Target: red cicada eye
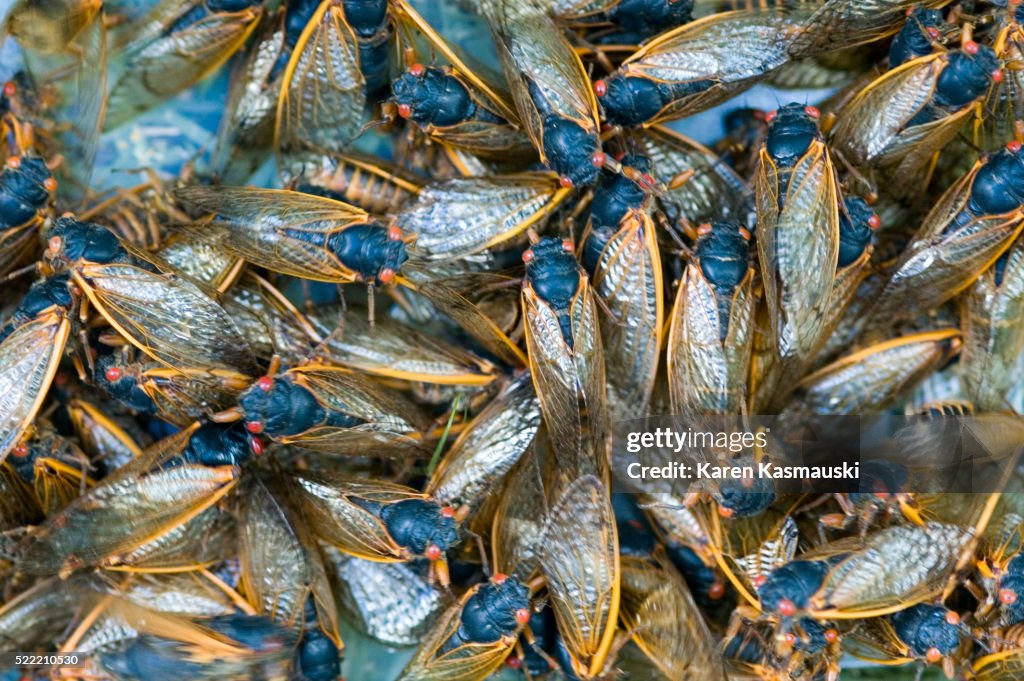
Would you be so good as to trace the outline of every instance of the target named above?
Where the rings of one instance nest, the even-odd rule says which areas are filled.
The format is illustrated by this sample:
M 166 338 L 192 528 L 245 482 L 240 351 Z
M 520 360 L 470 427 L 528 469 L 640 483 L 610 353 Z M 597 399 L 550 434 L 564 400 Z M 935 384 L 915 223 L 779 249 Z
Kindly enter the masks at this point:
M 574 185 L 572 179 L 567 176 L 559 176 L 559 182 L 560 186 L 567 189 L 572 188 Z
M 117 367 L 109 367 L 105 372 L 105 377 L 107 381 L 111 382 L 115 382 L 119 381 L 123 377 L 123 373 L 121 369 Z
M 255 456 L 259 457 L 263 455 L 265 450 L 263 441 L 259 438 L 250 438 L 250 446 L 252 451 Z
M 516 609 L 515 618 L 517 622 L 521 624 L 525 624 L 529 622 L 530 618 L 530 611 L 524 608 Z
M 388 236 L 389 240 L 394 241 L 401 241 L 404 235 L 400 227 L 396 226 L 392 226 L 388 228 Z
M 997 84 L 1003 82 L 1003 71 L 1000 69 L 996 69 L 991 72 L 991 78 L 992 82 Z
M 11 455 L 19 458 L 27 456 L 29 453 L 29 448 L 25 443 L 21 443 L 12 448 Z
M 570 254 L 574 253 L 575 248 L 574 244 L 571 240 L 567 239 L 562 241 L 562 248 L 564 252 Z
M 522 257 L 522 261 L 527 264 L 533 261 L 535 254 L 531 249 L 528 249 L 523 252 Z
M 1017 595 L 1015 591 L 1007 588 L 1000 589 L 998 596 L 1000 603 L 1007 605 L 1011 605 L 1017 602 Z
M 878 229 L 881 225 L 881 218 L 877 214 L 873 214 L 868 220 L 868 224 L 871 229 Z
M 720 516 L 727 519 L 732 518 L 734 514 L 734 510 L 730 508 L 719 505 L 718 512 Z
M 57 180 L 51 177 L 44 180 L 43 185 L 48 192 L 53 193 L 57 190 L 58 184 Z
M 506 664 L 510 669 L 517 670 L 521 667 L 521 662 L 519 658 L 515 656 L 511 656 L 506 659 Z
M 407 119 L 411 117 L 412 113 L 412 109 L 410 105 L 405 103 L 397 105 L 397 110 L 400 117 Z
M 934 664 L 940 661 L 943 657 L 941 652 L 937 647 L 933 647 L 928 649 L 925 656 L 927 661 Z
M 970 55 L 976 55 L 979 50 L 979 46 L 977 42 L 971 41 L 967 41 L 962 44 L 962 50 L 966 53 Z
M 1015 140 L 1007 143 L 1006 147 L 1007 151 L 1012 153 L 1016 153 L 1020 151 L 1022 147 L 1021 142 Z
M 826 629 L 823 635 L 825 639 L 828 643 L 832 643 L 836 642 L 839 638 L 839 632 L 835 629 L 830 628 Z
M 739 233 L 745 241 L 750 241 L 752 237 L 750 231 L 743 227 L 739 227 Z
M 705 236 L 709 234 L 713 231 L 712 225 L 709 223 L 704 223 L 698 226 L 697 231 L 698 236 Z
M 383 268 L 379 273 L 377 278 L 380 283 L 385 284 L 389 284 L 393 282 L 395 277 L 395 273 L 393 269 L 389 268 Z
M 795 646 L 797 640 L 797 636 L 791 632 L 784 635 L 784 639 L 787 645 L 791 646 Z
M 927 27 L 926 30 L 927 33 L 932 40 L 938 40 L 940 36 L 940 32 L 937 28 L 933 27 Z
M 492 576 L 491 580 L 494 584 L 499 585 L 503 584 L 507 581 L 508 577 L 506 574 L 498 572 Z
M 957 625 L 961 622 L 959 614 L 953 611 L 951 611 L 946 614 L 945 620 L 948 624 L 953 625 Z
M 448 518 L 452 518 L 457 514 L 454 508 L 450 506 L 446 506 L 441 508 L 441 516 Z
M 7 158 L 6 163 L 7 167 L 14 169 L 18 169 L 21 164 L 21 158 L 18 156 L 11 156 Z
M 712 600 L 718 600 L 724 596 L 725 592 L 725 588 L 723 584 L 719 582 L 715 582 L 709 586 L 708 591 L 708 597 Z
M 777 115 L 777 110 L 773 110 L 765 114 L 764 119 L 766 123 L 771 124 Z
M 805 106 L 804 110 L 807 115 L 814 119 L 820 119 L 820 111 L 817 107 L 811 106 Z
M 58 236 L 53 236 L 48 241 L 48 248 L 51 253 L 59 253 L 62 249 L 62 238 Z
M 416 77 L 420 77 L 423 76 L 426 70 L 425 65 L 417 63 L 410 66 L 409 69 L 410 74 Z
M 607 162 L 607 155 L 602 152 L 597 152 L 592 155 L 591 161 L 594 166 L 599 168 L 604 166 Z
M 594 92 L 597 97 L 602 97 L 606 95 L 607 91 L 607 83 L 603 80 L 598 80 L 594 82 L 593 88 Z
M 16 94 L 17 88 L 14 82 L 9 81 L 4 83 L 3 88 L 3 94 L 10 97 Z
M 245 425 L 247 431 L 253 434 L 259 434 L 263 432 L 264 428 L 263 422 L 255 421 L 248 421 Z
M 426 549 L 424 555 L 430 560 L 435 561 L 441 558 L 442 552 L 441 548 L 435 544 L 430 544 Z
M 794 603 L 788 599 L 779 599 L 776 608 L 780 615 L 787 617 L 793 616 L 796 612 L 796 607 Z
M 265 392 L 269 392 L 272 390 L 274 381 L 272 377 L 268 376 L 263 376 L 258 379 L 256 383 L 259 388 L 260 389 Z
M 759 588 L 765 583 L 767 579 L 765 575 L 756 575 L 752 580 L 753 585 L 757 588 Z

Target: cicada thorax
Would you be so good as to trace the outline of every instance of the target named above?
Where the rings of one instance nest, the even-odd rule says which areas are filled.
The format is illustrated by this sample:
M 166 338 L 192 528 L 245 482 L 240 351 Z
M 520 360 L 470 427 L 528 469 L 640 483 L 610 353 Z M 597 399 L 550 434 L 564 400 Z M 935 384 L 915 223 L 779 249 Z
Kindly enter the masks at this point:
M 556 178 L 548 172 L 529 172 L 510 175 L 450 179 L 426 185 L 414 202 L 395 217 L 397 225 L 416 237 L 414 259 L 451 261 L 502 245 L 520 236 L 528 229 L 542 224 L 569 196 L 570 190 L 560 186 Z
M 413 64 L 392 83 L 392 100 L 399 116 L 412 122 L 433 141 L 461 149 L 483 158 L 494 158 L 502 160 L 528 158 L 532 152 L 530 141 L 516 119 L 508 120 L 512 112 L 504 102 L 499 106 L 468 77 L 450 65 L 432 66 Z
M 639 418 L 646 415 L 653 390 L 661 347 L 661 337 L 664 320 L 664 296 L 660 254 L 647 193 L 632 180 L 622 175 L 604 173 L 599 180 L 590 203 L 590 218 L 581 240 L 582 263 L 589 275 L 594 292 L 603 302 L 604 313 L 600 317 L 601 340 L 604 353 L 609 408 L 615 419 Z M 643 174 L 649 170 L 650 162 L 644 157 L 633 155 L 622 158 L 622 162 Z
M 499 54 L 518 114 L 544 164 L 559 175 L 564 187 L 584 186 L 594 183 L 605 158 L 601 151 L 597 105 L 582 63 L 552 19 L 542 11 L 503 0 L 496 12 L 494 31 Z
M 827 331 L 825 322 L 835 283 L 840 239 L 838 182 L 828 149 L 817 128 L 818 109 L 790 103 L 771 116 L 769 132 L 761 152 L 761 163 L 755 182 L 757 201 L 757 243 L 770 327 L 771 355 L 763 371 L 759 371 L 754 402 L 761 408 L 777 408 L 785 394 L 776 392 L 801 376 Z
M 526 271 L 521 297 L 526 323 L 526 342 L 532 376 L 545 422 L 554 442 L 559 471 L 570 480 L 588 473 L 604 478 L 608 463 L 608 417 L 604 361 L 598 314 L 593 290 L 574 256 L 572 242 L 545 237 L 525 251 Z
M 369 452 L 379 456 L 399 456 L 420 451 L 425 424 L 423 416 L 405 397 L 345 368 L 306 363 L 273 376 L 263 376 L 239 396 L 237 410 L 241 415 L 249 432 L 283 444 L 293 444 L 306 449 L 336 455 L 365 455 Z
M 285 186 L 299 192 L 319 195 L 345 202 L 376 215 L 396 213 L 412 202 L 422 189 L 423 181 L 402 168 L 375 157 L 356 153 L 334 154 L 306 152 L 286 157 L 287 166 L 282 173 Z
M 132 357 L 127 353 L 113 352 L 97 359 L 93 376 L 95 383 L 112 397 L 140 413 L 151 414 L 171 423 L 183 427 L 197 420 L 205 419 L 235 403 L 240 393 L 252 380 L 244 374 L 223 369 L 187 368 L 170 368 L 147 358 Z
M 908 198 L 928 184 L 939 152 L 957 136 L 974 112 L 992 82 L 1003 78 L 999 61 L 990 47 L 967 41 L 960 50 L 927 55 L 906 63 L 884 74 L 866 87 L 843 107 L 832 134 L 833 147 L 852 164 L 863 169 L 875 171 L 881 190 L 898 200 Z
M 1024 242 L 1019 239 L 967 289 L 963 298 L 962 317 L 964 340 L 960 361 L 960 374 L 965 396 L 981 411 L 1002 411 L 1013 382 L 1014 369 L 1024 347 L 1024 336 L 1018 323 L 1024 313 Z
M 422 641 L 408 664 L 398 678 L 402 681 L 439 681 L 443 679 L 474 679 L 483 678 L 498 670 L 514 649 L 520 633 L 531 617 L 529 588 L 515 578 L 497 572 L 488 582 L 473 586 L 459 601 L 451 606 L 439 617 L 431 630 Z
M 5 407 L 0 417 L 0 463 L 4 460 L 33 422 L 55 376 L 70 334 L 72 313 L 76 303 L 67 275 L 57 275 L 32 286 L 0 330 L 0 381 L 5 399 Z
M 671 318 L 667 351 L 668 376 L 673 413 L 692 416 L 715 414 L 738 414 L 744 409 L 747 398 L 746 388 L 753 341 L 754 312 L 757 299 L 754 270 L 750 265 L 750 233 L 744 228 L 732 222 L 701 226 L 692 262 L 688 265 L 680 284 Z
M 984 163 L 980 163 L 940 198 L 891 270 L 888 280 L 868 314 L 867 327 L 908 318 L 937 307 L 965 289 L 997 260 L 1013 242 L 1024 225 L 1024 155 L 1018 143 L 1012 143 Z
M 262 16 L 262 3 L 257 0 L 235 0 L 228 2 L 195 2 L 177 3 L 170 12 L 163 6 L 157 7 L 134 28 L 136 32 L 127 44 L 122 46 L 117 56 L 124 60 L 124 72 L 114 84 L 108 99 L 106 122 L 108 128 L 119 126 L 131 118 L 194 84 L 218 68 L 243 46 Z
M 7 140 L 7 158 L 0 170 L 0 276 L 6 275 L 36 255 L 39 241 L 38 232 L 52 209 L 53 198 L 57 188 L 57 182 L 45 160 L 29 146 L 31 142 L 21 123 L 8 113 L 0 122 L 0 132 Z
M 800 28 L 800 18 L 809 15 L 802 10 L 779 10 L 773 8 L 720 13 L 700 19 L 663 34 L 645 45 L 633 55 L 610 77 L 594 84 L 607 123 L 627 127 L 652 124 L 680 118 L 711 107 L 748 88 L 765 75 L 788 61 L 787 46 Z
M 892 403 L 934 372 L 944 367 L 959 353 L 962 343 L 959 330 L 947 329 L 917 333 L 868 346 L 835 361 L 807 376 L 799 382 L 783 413 L 789 415 L 804 413 L 819 414 L 848 414 L 874 412 Z

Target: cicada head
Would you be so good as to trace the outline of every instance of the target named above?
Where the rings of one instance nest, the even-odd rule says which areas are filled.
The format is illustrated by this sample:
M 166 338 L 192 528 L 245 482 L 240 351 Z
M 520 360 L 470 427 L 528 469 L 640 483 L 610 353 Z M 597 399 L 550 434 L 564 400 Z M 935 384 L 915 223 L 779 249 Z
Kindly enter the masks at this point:
M 48 259 L 66 263 L 71 262 L 86 261 L 100 263 L 110 263 L 122 261 L 129 257 L 127 252 L 114 233 L 100 225 L 81 221 L 70 215 L 66 215 L 56 219 L 45 235 L 48 247 L 44 255 Z
M 454 126 L 467 120 L 473 116 L 476 106 L 468 90 L 456 77 L 437 67 L 426 67 L 420 64 L 413 64 L 410 68 L 395 80 L 392 85 L 392 100 L 395 104 L 399 115 L 422 126 L 430 125 L 440 127 Z
M 839 244 L 838 267 L 842 268 L 857 261 L 871 242 L 873 232 L 880 224 L 880 219 L 864 199 L 857 197 L 849 197 L 844 200 L 845 210 L 839 210 Z
M 807 609 L 813 596 L 823 584 L 829 568 L 828 564 L 824 561 L 794 560 L 783 565 L 770 573 L 758 589 L 758 594 L 764 611 L 776 614 L 784 618 L 790 618 Z

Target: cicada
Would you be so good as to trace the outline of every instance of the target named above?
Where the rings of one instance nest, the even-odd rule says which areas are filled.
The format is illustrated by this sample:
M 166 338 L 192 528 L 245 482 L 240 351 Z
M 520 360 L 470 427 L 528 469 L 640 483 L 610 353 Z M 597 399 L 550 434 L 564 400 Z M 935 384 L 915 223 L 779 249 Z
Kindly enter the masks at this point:
M 794 413 L 806 412 L 820 414 L 853 414 L 877 410 L 889 404 L 935 371 L 945 366 L 960 351 L 962 340 L 959 331 L 951 329 L 918 333 L 872 345 L 837 360 L 801 380 L 797 386 L 787 410 Z
M 398 7 L 399 25 L 406 43 L 406 58 L 413 61 L 425 53 L 440 54 L 448 64 L 428 65 L 418 62 L 409 64 L 408 69 L 391 83 L 392 95 L 390 102 L 399 116 L 416 124 L 428 138 L 438 143 L 464 150 L 480 157 L 501 159 L 530 157 L 531 151 L 530 140 L 521 128 L 516 110 L 509 104 L 510 96 L 493 75 L 462 57 L 410 6 L 404 2 Z
M 263 436 L 282 444 L 292 444 L 307 449 L 328 454 L 357 456 L 372 453 L 379 456 L 398 456 L 421 452 L 421 437 L 426 425 L 420 412 L 400 394 L 391 391 L 358 373 L 336 366 L 308 363 L 280 372 L 272 365 L 270 373 L 257 380 L 239 396 L 237 406 L 213 416 L 216 421 L 244 420 L 246 429 L 254 435 Z
M 160 266 L 133 250 L 100 225 L 81 222 L 72 217 L 62 217 L 47 231 L 48 247 L 45 256 L 50 269 L 67 273 L 88 301 L 120 335 L 148 356 L 171 368 L 188 366 L 225 369 L 247 373 L 255 373 L 255 361 L 247 344 L 226 313 L 208 293 L 191 281 L 176 274 L 166 265 Z
M 908 197 L 929 183 L 935 160 L 941 149 L 952 141 L 977 109 L 990 84 L 1003 78 L 998 59 L 990 47 L 966 39 L 960 50 L 927 55 L 905 63 L 889 71 L 867 86 L 843 107 L 831 136 L 834 149 L 856 167 L 877 171 L 883 191 L 896 198 Z
M 526 338 L 531 372 L 545 422 L 554 442 L 560 470 L 572 480 L 574 471 L 603 475 L 607 462 L 608 413 L 606 403 L 605 369 L 597 310 L 593 289 L 576 261 L 572 242 L 549 237 L 542 239 L 523 253 L 526 271 L 521 297 L 526 323 Z
M 607 159 L 601 150 L 597 104 L 582 63 L 551 18 L 540 10 L 512 0 L 499 0 L 495 13 L 493 29 L 500 57 L 518 113 L 543 163 L 556 173 L 564 187 L 591 185 Z
M 837 176 L 828 150 L 817 126 L 818 109 L 797 104 L 788 104 L 769 116 L 769 132 L 760 155 L 761 162 L 755 182 L 757 198 L 757 243 L 771 333 L 772 356 L 765 368 L 758 367 L 755 373 L 757 403 L 769 404 L 779 396 L 773 395 L 779 385 L 786 385 L 802 373 L 827 330 L 824 326 L 835 280 L 839 247 L 839 215 L 840 199 Z
M 515 175 L 473 178 L 458 178 L 428 185 L 420 192 L 414 203 L 397 215 L 396 222 L 405 232 L 415 235 L 416 257 L 429 260 L 443 260 L 459 258 L 498 246 L 522 234 L 532 226 L 539 225 L 565 201 L 571 190 L 559 186 L 556 178 L 548 173 L 524 173 Z
M 665 33 L 647 43 L 627 59 L 613 75 L 593 84 L 607 123 L 620 126 L 647 126 L 684 117 L 709 108 L 750 87 L 766 74 L 786 63 L 789 59 L 788 46 L 798 34 L 807 15 L 804 10 L 785 10 L 773 8 L 719 13 L 697 20 Z
M 287 3 L 271 18 L 245 61 L 234 72 L 215 153 L 215 166 L 232 181 L 242 181 L 257 169 L 265 151 L 273 144 L 278 151 L 301 152 L 315 146 L 334 153 L 343 150 L 361 131 L 368 94 L 375 95 L 387 82 L 390 31 L 389 0 L 362 2 L 350 0 L 303 0 Z
M 301 666 L 306 648 L 313 646 L 312 654 L 320 641 L 325 653 L 323 662 L 315 654 L 310 663 L 324 663 L 330 667 L 332 658 L 336 670 L 342 645 L 336 606 L 322 554 L 301 512 L 288 482 L 268 480 L 257 474 L 246 477 L 239 497 L 241 505 L 239 535 L 240 588 L 258 613 L 302 634 L 296 656 Z
M 585 679 L 600 678 L 609 662 L 620 608 L 621 576 L 618 535 L 607 487 L 597 478 L 588 474 L 564 485 L 553 485 L 548 492 L 553 496 L 542 535 L 539 561 L 560 633 L 568 653 L 573 673 Z
M 135 604 L 122 596 L 97 594 L 83 601 L 88 608 L 82 620 L 62 645 L 63 649 L 81 651 L 85 673 L 112 676 L 129 681 L 170 681 L 183 675 L 197 679 L 209 674 L 223 679 L 258 678 L 286 678 L 291 654 L 297 643 L 293 632 L 265 617 L 242 613 L 234 613 L 203 618 L 193 618 L 162 612 Z
M 154 414 L 167 421 L 182 427 L 230 407 L 236 401 L 239 394 L 251 383 L 251 379 L 243 374 L 225 369 L 210 369 L 170 368 L 156 362 L 132 358 L 129 353 L 114 353 L 99 357 L 93 376 L 95 382 L 109 394 L 139 412 Z
M 602 344 L 606 360 L 607 391 L 610 411 L 616 419 L 638 418 L 647 414 L 658 366 L 664 322 L 664 296 L 660 254 L 649 204 L 643 190 L 627 177 L 616 175 L 609 183 L 601 178 L 592 199 L 590 219 L 581 239 L 582 262 L 590 276 L 593 289 L 603 302 L 604 313 L 600 319 Z M 632 168 L 641 169 L 647 162 L 636 157 L 626 157 Z
M 476 585 L 439 617 L 431 630 L 422 641 L 407 666 L 399 676 L 399 681 L 481 681 L 500 668 L 515 646 L 520 632 L 531 618 L 529 588 L 514 578 L 497 572 L 488 582 Z
M 1024 10 L 1019 4 L 1007 3 L 1005 7 L 999 5 L 995 8 L 997 32 L 992 45 L 997 57 L 1007 65 L 1002 80 L 993 82 L 985 100 L 985 117 L 975 122 L 974 141 L 987 150 L 996 150 L 1007 142 L 1016 138 L 1018 122 L 1024 119 L 1024 82 L 1018 65 L 1024 56 Z
M 749 262 L 750 233 L 744 228 L 730 222 L 701 226 L 693 260 L 688 266 L 679 287 L 670 322 L 667 350 L 669 385 L 673 413 L 694 416 L 708 414 L 740 414 L 748 398 L 745 389 L 751 356 L 754 306 L 757 300 L 754 271 Z
M 883 664 L 898 664 L 918 661 L 941 665 L 948 679 L 954 678 L 961 647 L 967 638 L 967 630 L 957 612 L 940 605 L 921 603 L 883 618 L 870 620 L 847 640 L 847 650 L 857 658 Z
M 588 0 L 566 0 L 552 3 L 551 11 L 559 22 L 584 33 L 584 40 L 588 43 L 598 45 L 636 45 L 655 35 L 671 30 L 691 20 L 694 4 L 693 0 L 600 0 L 595 2 Z
M 7 141 L 7 161 L 0 170 L 0 204 L 3 208 L 0 214 L 0 276 L 4 276 L 27 261 L 37 253 L 39 232 L 52 206 L 57 183 L 44 159 L 36 154 L 33 148 L 31 127 L 23 124 L 10 114 L 6 114 L 0 121 L 0 133 Z
M 801 57 L 828 52 L 878 40 L 898 31 L 910 11 L 916 8 L 936 8 L 948 4 L 948 0 L 927 0 L 920 2 L 913 0 L 873 0 L 869 2 L 860 2 L 852 0 L 825 0 L 812 16 L 803 22 L 802 29 L 789 48 L 792 55 Z
M 943 29 L 948 26 L 939 10 L 920 6 L 907 11 L 906 22 L 893 39 L 889 51 L 889 67 L 894 68 L 914 59 L 928 55 L 934 50 L 935 45 L 943 36 Z
M 305 473 L 295 478 L 295 496 L 299 508 L 312 526 L 312 530 L 317 537 L 346 553 L 364 559 L 385 562 L 401 562 L 423 557 L 431 561 L 431 577 L 444 585 L 448 584 L 446 553 L 458 541 L 457 514 L 454 508 L 441 505 L 426 495 L 404 486 L 380 481 L 362 480 L 341 475 Z
M 118 55 L 124 62 L 124 72 L 114 84 L 109 96 L 106 123 L 109 128 L 116 127 L 164 100 L 186 89 L 217 69 L 242 47 L 257 25 L 263 13 L 260 0 L 188 0 L 184 2 L 160 3 L 134 27 L 131 41 L 121 48 Z
M 42 404 L 63 355 L 71 327 L 70 315 L 74 303 L 69 287 L 69 279 L 65 276 L 57 276 L 34 285 L 0 331 L 0 393 L 3 407 L 0 413 L 0 463 L 4 460 L 32 423 Z
M 222 246 L 253 263 L 273 271 L 318 281 L 349 283 L 356 281 L 386 284 L 396 281 L 399 270 L 408 257 L 401 229 L 385 227 L 361 209 L 329 198 L 283 190 L 194 186 L 182 188 L 175 194 L 184 202 L 217 214 L 228 231 Z
M 85 494 L 73 501 L 28 538 L 19 560 L 20 568 L 32 574 L 68 574 L 82 566 L 115 566 L 126 563 L 132 552 L 159 539 L 209 508 L 231 490 L 237 480 L 238 468 L 232 465 L 214 466 L 186 463 L 166 465 L 184 450 L 197 424 L 148 448 L 141 457 L 112 473 Z
M 965 289 L 997 260 L 1024 228 L 1024 156 L 1019 143 L 1013 142 L 985 162 L 980 161 L 943 195 L 924 219 L 920 228 L 890 271 L 887 283 L 868 312 L 867 325 L 887 323 L 933 309 Z
M 667 678 L 681 680 L 712 679 L 725 680 L 725 675 L 720 654 L 703 618 L 685 584 L 670 568 L 641 559 L 623 557 L 621 567 L 621 606 L 620 615 L 624 628 L 632 633 L 634 641 Z

